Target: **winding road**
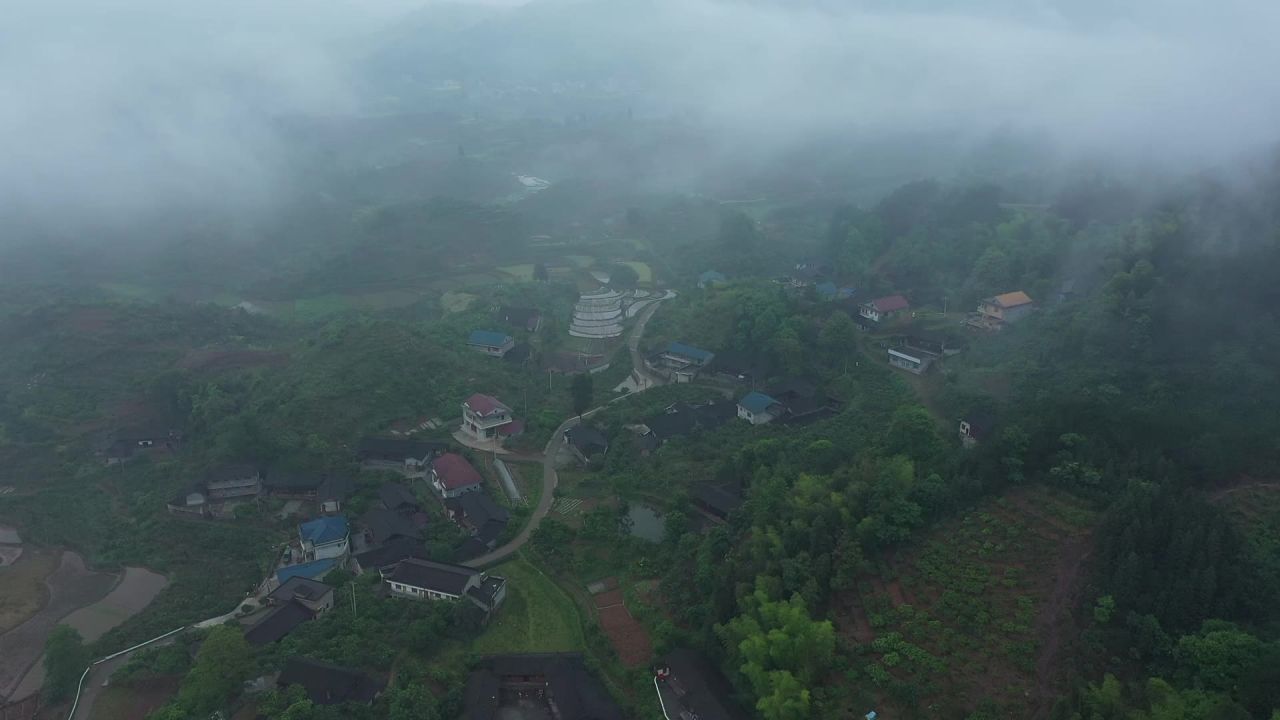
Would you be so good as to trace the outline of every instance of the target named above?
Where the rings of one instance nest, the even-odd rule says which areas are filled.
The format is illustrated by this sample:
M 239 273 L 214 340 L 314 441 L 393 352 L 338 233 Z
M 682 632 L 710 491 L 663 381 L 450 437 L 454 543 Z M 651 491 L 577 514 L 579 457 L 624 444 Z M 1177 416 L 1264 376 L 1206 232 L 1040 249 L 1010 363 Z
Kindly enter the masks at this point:
M 668 290 L 667 295 L 652 303 L 642 311 L 627 340 L 627 349 L 631 355 L 637 390 L 632 393 L 618 397 L 603 405 L 565 420 L 553 433 L 541 456 L 526 456 L 510 455 L 503 457 L 507 462 L 541 461 L 543 468 L 542 489 L 538 504 L 525 526 L 512 540 L 488 553 L 461 563 L 467 567 L 482 568 L 496 564 L 512 555 L 525 545 L 550 510 L 555 500 L 554 491 L 558 484 L 556 459 L 565 431 L 614 403 L 629 397 L 634 394 L 663 384 L 661 380 L 645 373 L 643 359 L 639 351 L 639 345 L 648 322 L 663 300 L 671 299 L 676 295 Z

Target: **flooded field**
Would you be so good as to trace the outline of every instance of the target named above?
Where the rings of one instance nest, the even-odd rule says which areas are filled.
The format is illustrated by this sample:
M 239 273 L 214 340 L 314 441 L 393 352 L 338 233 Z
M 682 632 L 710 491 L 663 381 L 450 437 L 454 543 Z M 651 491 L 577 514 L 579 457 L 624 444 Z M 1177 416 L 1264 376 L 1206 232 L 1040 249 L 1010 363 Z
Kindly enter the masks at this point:
M 46 637 L 59 620 L 75 610 L 103 598 L 115 584 L 116 578 L 111 574 L 88 571 L 80 555 L 65 551 L 57 568 L 45 580 L 47 601 L 34 615 L 16 627 L 0 636 L 0 696 L 17 699 L 15 692 L 23 676 L 41 655 Z
M 650 506 L 633 502 L 628 509 L 628 517 L 631 522 L 631 535 L 651 542 L 661 542 L 664 536 L 665 526 L 665 520 L 661 512 Z
M 41 658 L 45 638 L 57 623 L 67 624 L 79 631 L 87 642 L 93 641 L 145 608 L 168 583 L 164 576 L 141 568 L 126 568 L 122 576 L 87 571 L 79 555 L 68 552 L 63 554 L 61 566 L 48 578 L 50 601 L 31 619 L 0 637 L 0 691 L 13 700 L 38 692 L 45 678 Z

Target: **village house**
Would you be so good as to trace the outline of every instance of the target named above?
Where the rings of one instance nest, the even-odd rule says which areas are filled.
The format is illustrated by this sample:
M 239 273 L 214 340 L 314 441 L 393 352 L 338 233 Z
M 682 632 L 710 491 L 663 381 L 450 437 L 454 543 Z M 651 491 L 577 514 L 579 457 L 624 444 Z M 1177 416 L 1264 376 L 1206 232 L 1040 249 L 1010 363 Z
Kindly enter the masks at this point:
M 554 718 L 558 720 L 623 720 L 624 715 L 604 685 L 587 668 L 581 653 L 538 653 L 491 656 L 483 657 L 468 676 L 464 696 L 466 720 L 503 720 L 516 717 Z
M 785 408 L 777 400 L 761 392 L 753 391 L 742 398 L 737 404 L 737 416 L 753 425 L 759 425 L 768 423 L 779 417 Z
M 586 464 L 592 457 L 605 454 L 608 449 L 608 440 L 602 432 L 593 426 L 580 424 L 567 429 L 564 433 L 563 438 L 564 443 L 581 463 Z
M 331 475 L 306 471 L 288 470 L 272 470 L 263 479 L 264 488 L 268 496 L 294 500 L 304 500 L 316 502 L 322 512 L 332 514 L 340 511 L 342 504 L 354 489 L 354 481 L 346 475 Z
M 379 501 L 388 510 L 404 513 L 417 513 L 421 508 L 417 498 L 408 486 L 398 483 L 388 483 L 381 486 L 378 491 Z
M 281 566 L 276 572 L 275 579 L 277 585 L 283 584 L 296 577 L 319 580 L 335 569 L 342 566 L 342 557 L 332 557 L 322 559 L 305 561 L 300 563 Z
M 490 576 L 481 571 L 464 566 L 427 560 L 407 559 L 399 563 L 394 571 L 384 577 L 391 595 L 420 600 L 460 600 L 465 598 L 487 613 L 493 612 L 506 598 L 506 579 L 498 576 Z
M 262 489 L 262 479 L 258 468 L 245 464 L 233 464 L 216 467 L 207 473 L 203 484 L 209 501 L 258 496 Z
M 999 330 L 1006 324 L 1016 322 L 1031 313 L 1034 309 L 1034 302 L 1025 292 L 1015 291 L 984 299 L 979 305 L 976 312 L 970 315 L 965 324 L 976 328 L 988 330 Z
M 903 296 L 899 294 L 874 299 L 861 305 L 859 309 L 859 315 L 875 323 L 880 323 L 908 310 L 910 306 L 909 301 Z
M 445 453 L 432 461 L 429 473 L 429 481 L 438 494 L 445 499 L 456 498 L 466 493 L 480 491 L 482 487 L 482 478 L 476 469 L 462 456 L 454 453 Z
M 531 333 L 536 333 L 540 328 L 542 321 L 542 313 L 536 308 L 509 306 L 502 306 L 499 311 L 498 316 L 503 322 Z
M 401 537 L 390 540 L 353 557 L 352 571 L 358 575 L 371 571 L 375 571 L 385 574 L 390 573 L 401 562 L 407 559 L 417 559 L 426 560 L 430 559 L 421 540 Z
M 771 365 L 766 354 L 756 351 L 726 350 L 717 353 L 709 368 L 714 374 L 715 379 L 731 382 L 750 384 L 759 381 L 764 381 L 770 374 Z
M 749 716 L 735 700 L 732 685 L 719 669 L 702 653 L 687 649 L 675 649 L 659 660 L 655 667 L 655 686 L 663 716 L 667 720 L 748 720 Z
M 359 671 L 306 658 L 293 656 L 288 659 L 276 682 L 281 691 L 293 685 L 302 687 L 307 698 L 315 705 L 337 705 L 349 703 L 371 705 L 382 692 L 386 684 Z
M 245 631 L 245 638 L 251 645 L 258 646 L 274 643 L 286 636 L 297 627 L 332 608 L 334 601 L 333 588 L 326 584 L 299 576 L 289 578 L 266 597 L 267 604 L 274 609 Z
M 668 406 L 661 412 L 648 417 L 636 428 L 640 433 L 640 447 L 642 454 L 648 454 L 672 439 L 689 435 L 697 431 L 709 431 L 717 429 L 736 417 L 736 404 L 727 400 L 717 400 L 695 405 L 679 402 Z
M 523 423 L 513 418 L 511 409 L 494 397 L 478 393 L 472 395 L 462 403 L 462 416 L 460 430 L 468 436 L 482 442 L 500 443 L 507 438 L 520 434 L 523 430 Z
M 495 331 L 481 330 L 475 330 L 470 333 L 467 343 L 468 348 L 492 357 L 501 358 L 514 347 L 515 343 L 512 336 Z
M 422 529 L 410 515 L 380 507 L 367 510 L 359 519 L 359 525 L 363 528 L 366 542 L 372 544 L 380 544 L 399 539 L 421 540 L 423 536 Z M 425 526 L 427 517 L 424 512 L 422 525 Z
M 176 514 L 181 513 L 202 516 L 208 514 L 208 500 L 203 487 L 195 485 L 179 493 L 166 504 L 168 512 Z
M 888 363 L 893 367 L 918 375 L 923 374 L 928 368 L 931 362 L 932 358 L 910 354 L 899 350 L 891 349 L 887 349 L 887 355 Z
M 410 472 L 419 472 L 423 470 L 431 458 L 449 449 L 448 443 L 408 439 L 370 436 L 362 439 L 358 447 L 358 453 L 363 465 L 371 469 L 392 469 Z
M 332 516 L 310 520 L 299 525 L 299 535 L 303 557 L 307 560 L 318 560 L 342 558 L 348 553 L 349 528 L 346 518 L 341 516 Z
M 735 482 L 717 484 L 711 483 L 701 483 L 694 487 L 693 497 L 695 506 L 704 513 L 722 522 L 727 520 L 730 514 L 740 506 L 743 501 L 742 490 L 740 484 Z
M 963 446 L 967 448 L 972 448 L 989 437 L 994 423 L 992 416 L 983 412 L 972 412 L 959 421 L 959 437 Z
M 471 492 L 445 501 L 446 511 L 451 519 L 470 534 L 476 542 L 475 547 L 482 553 L 492 549 L 505 531 L 510 520 L 510 514 L 508 510 L 494 502 L 488 495 L 482 492 Z
M 832 416 L 843 407 L 841 402 L 821 392 L 811 383 L 801 379 L 789 378 L 780 381 L 770 387 L 766 394 L 778 402 L 784 408 L 780 419 L 787 424 L 801 424 L 815 421 Z
M 679 342 L 671 342 L 665 349 L 652 355 L 645 361 L 650 369 L 663 375 L 674 382 L 681 383 L 691 382 L 697 375 L 700 370 L 710 364 L 715 357 L 714 353 Z

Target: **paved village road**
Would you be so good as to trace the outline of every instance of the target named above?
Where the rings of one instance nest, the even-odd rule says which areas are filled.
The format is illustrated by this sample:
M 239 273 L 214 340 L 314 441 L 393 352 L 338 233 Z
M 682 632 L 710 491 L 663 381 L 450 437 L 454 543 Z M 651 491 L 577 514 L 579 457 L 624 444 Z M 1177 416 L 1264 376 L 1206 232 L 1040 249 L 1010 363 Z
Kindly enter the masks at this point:
M 525 526 L 518 535 L 506 544 L 486 554 L 461 563 L 466 566 L 480 568 L 492 565 L 514 554 L 526 543 L 548 513 L 555 501 L 554 492 L 558 484 L 558 475 L 555 463 L 565 431 L 607 407 L 607 405 L 589 410 L 580 417 L 575 416 L 564 421 L 555 431 L 546 445 L 541 459 L 543 467 L 542 489 L 539 502 Z M 634 370 L 643 380 L 636 393 L 662 384 L 660 380 L 648 376 L 644 370 L 643 359 L 638 350 L 639 344 L 649 320 L 660 305 L 661 301 L 652 304 L 641 313 L 627 340 L 627 347 L 632 357 Z M 506 460 L 515 461 L 535 458 L 522 458 L 518 456 L 507 456 Z M 624 395 L 611 401 L 616 402 L 631 395 Z M 674 293 L 669 293 L 663 300 L 675 297 Z

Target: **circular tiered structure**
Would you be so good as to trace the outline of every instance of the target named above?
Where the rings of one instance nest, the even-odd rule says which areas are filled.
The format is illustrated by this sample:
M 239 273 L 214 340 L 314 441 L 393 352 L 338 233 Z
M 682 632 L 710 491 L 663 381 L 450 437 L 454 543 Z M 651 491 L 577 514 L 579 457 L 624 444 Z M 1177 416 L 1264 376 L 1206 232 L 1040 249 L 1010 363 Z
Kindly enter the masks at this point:
M 623 295 L 616 291 L 602 288 L 594 292 L 581 295 L 575 307 L 569 335 L 586 338 L 611 338 L 620 336 L 623 332 L 623 312 L 622 307 Z

